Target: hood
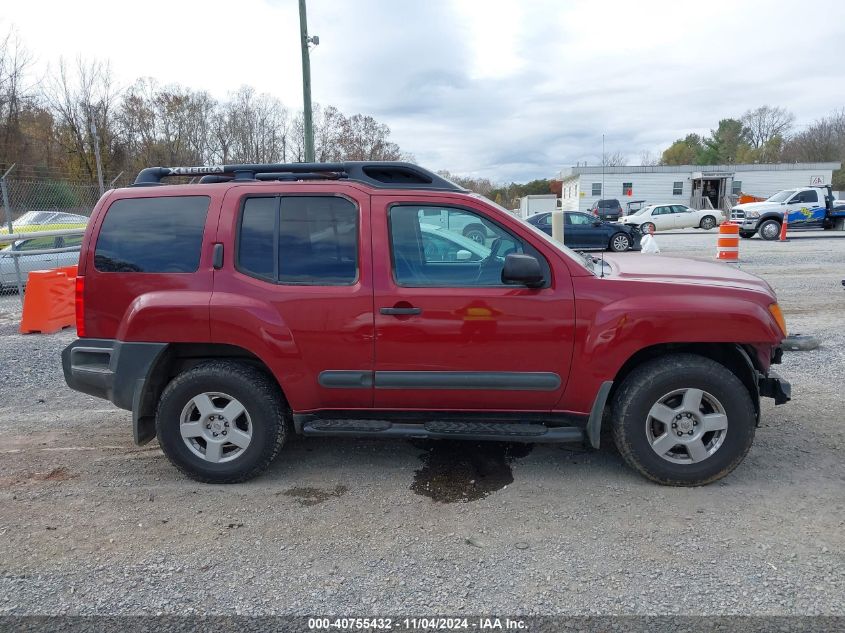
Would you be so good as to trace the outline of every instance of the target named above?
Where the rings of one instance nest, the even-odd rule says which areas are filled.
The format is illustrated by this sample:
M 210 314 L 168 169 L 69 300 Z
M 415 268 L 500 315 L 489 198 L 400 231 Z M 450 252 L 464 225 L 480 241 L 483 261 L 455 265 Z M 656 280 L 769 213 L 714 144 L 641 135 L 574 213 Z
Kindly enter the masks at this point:
M 603 259 L 612 266 L 612 276 L 627 280 L 637 280 L 655 283 L 670 283 L 716 287 L 728 287 L 765 293 L 775 301 L 775 295 L 770 285 L 764 280 L 756 276 L 731 267 L 727 264 L 720 264 L 680 258 L 669 258 L 656 255 L 628 255 L 620 257 L 615 255 L 605 254 Z
M 773 210 L 782 210 L 785 206 L 778 202 L 770 202 L 765 201 L 761 202 L 752 202 L 735 205 L 731 208 L 746 211 L 754 211 L 761 212 Z

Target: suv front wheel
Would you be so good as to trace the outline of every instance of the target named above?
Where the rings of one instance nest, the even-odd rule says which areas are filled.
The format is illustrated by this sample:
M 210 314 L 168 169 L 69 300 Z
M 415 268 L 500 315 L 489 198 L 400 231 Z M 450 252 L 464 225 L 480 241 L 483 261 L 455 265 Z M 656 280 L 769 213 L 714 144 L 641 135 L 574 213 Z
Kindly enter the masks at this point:
M 661 484 L 680 486 L 699 486 L 720 479 L 735 469 L 750 449 L 755 432 L 756 416 L 751 396 L 741 381 L 726 367 L 708 358 L 690 354 L 674 354 L 649 361 L 635 368 L 625 379 L 613 399 L 613 435 L 616 445 L 626 462 L 646 477 Z
M 156 419 L 157 437 L 163 451 L 176 467 L 191 478 L 208 483 L 237 483 L 253 478 L 265 470 L 278 453 L 286 438 L 285 403 L 278 385 L 263 372 L 246 364 L 228 361 L 209 361 L 178 375 L 165 389 L 159 402 Z

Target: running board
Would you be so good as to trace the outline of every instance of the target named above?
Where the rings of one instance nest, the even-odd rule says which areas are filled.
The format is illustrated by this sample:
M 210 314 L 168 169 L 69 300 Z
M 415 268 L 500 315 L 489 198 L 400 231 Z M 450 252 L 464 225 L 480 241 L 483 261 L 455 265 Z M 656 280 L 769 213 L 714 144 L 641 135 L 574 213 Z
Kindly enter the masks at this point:
M 301 429 L 302 434 L 308 436 L 340 436 L 425 439 L 450 439 L 539 443 L 584 442 L 585 438 L 583 429 L 573 426 L 548 426 L 532 423 L 528 424 L 496 422 L 431 421 L 422 424 L 402 423 L 395 423 L 385 420 L 338 420 L 308 419 L 303 422 Z

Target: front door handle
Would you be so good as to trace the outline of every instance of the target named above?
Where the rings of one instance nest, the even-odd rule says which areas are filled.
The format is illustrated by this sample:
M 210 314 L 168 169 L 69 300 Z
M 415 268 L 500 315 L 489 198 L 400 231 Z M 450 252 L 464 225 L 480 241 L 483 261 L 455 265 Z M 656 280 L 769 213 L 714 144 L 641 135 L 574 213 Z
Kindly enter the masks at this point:
M 402 316 L 409 315 L 418 315 L 422 313 L 422 309 L 418 307 L 382 307 L 379 314 L 386 315 Z

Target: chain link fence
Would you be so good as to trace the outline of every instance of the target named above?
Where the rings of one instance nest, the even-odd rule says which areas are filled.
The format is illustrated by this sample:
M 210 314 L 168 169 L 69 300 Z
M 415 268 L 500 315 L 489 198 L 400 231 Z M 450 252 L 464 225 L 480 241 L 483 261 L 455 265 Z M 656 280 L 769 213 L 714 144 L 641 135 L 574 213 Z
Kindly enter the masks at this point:
M 2 210 L 0 214 L 0 300 L 19 294 L 22 301 L 29 272 L 73 265 L 77 263 L 83 233 L 95 205 L 100 196 L 99 185 L 84 182 L 50 179 L 18 179 L 8 172 L 0 179 Z M 56 236 L 54 232 L 62 229 L 73 230 Z M 26 235 L 21 239 L 13 239 L 17 233 Z M 45 236 L 39 236 L 38 232 L 45 232 Z

